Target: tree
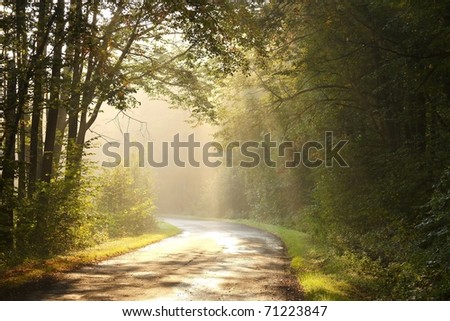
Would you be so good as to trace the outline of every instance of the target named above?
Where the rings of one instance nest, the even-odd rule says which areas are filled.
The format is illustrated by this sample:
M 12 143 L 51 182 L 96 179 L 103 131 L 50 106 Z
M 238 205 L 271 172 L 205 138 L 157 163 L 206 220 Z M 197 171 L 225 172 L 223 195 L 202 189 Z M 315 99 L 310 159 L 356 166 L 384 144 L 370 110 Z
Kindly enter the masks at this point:
M 38 213 L 33 213 L 26 219 L 16 212 L 21 202 L 33 202 L 49 204 L 48 192 L 54 183 L 62 197 L 68 199 L 81 188 L 83 172 L 83 156 L 88 145 L 85 137 L 101 111 L 106 105 L 122 110 L 137 104 L 132 95 L 140 86 L 154 95 L 170 93 L 171 101 L 188 106 L 195 105 L 194 113 L 212 117 L 212 104 L 206 92 L 211 89 L 211 79 L 234 71 L 244 66 L 242 50 L 252 44 L 252 38 L 247 31 L 251 24 L 237 23 L 241 17 L 251 18 L 251 7 L 220 1 L 213 4 L 208 1 L 106 1 L 95 0 L 84 3 L 80 0 L 30 3 L 24 0 L 3 3 L 4 15 L 2 30 L 2 55 L 8 63 L 4 67 L 4 73 L 2 109 L 5 123 L 2 139 L 2 163 L 0 227 L 2 250 L 13 251 L 15 223 L 20 215 L 22 220 L 37 223 L 28 225 L 29 228 L 44 229 Z M 60 190 L 59 185 L 64 176 L 66 188 Z
M 385 282 L 377 291 L 377 299 L 448 298 L 448 281 L 440 263 L 432 267 L 427 253 L 445 253 L 447 236 L 433 238 L 446 229 L 437 200 L 432 188 L 448 168 L 448 151 L 441 148 L 449 144 L 448 125 L 448 71 L 450 60 L 446 38 L 449 30 L 447 11 L 449 7 L 448 1 L 432 4 L 360 1 L 325 2 L 298 1 L 294 3 L 271 3 L 264 8 L 263 15 L 272 22 L 263 24 L 268 44 L 263 52 L 256 52 L 250 58 L 250 77 L 245 83 L 235 76 L 223 91 L 233 91 L 225 104 L 231 111 L 222 112 L 222 137 L 226 140 L 260 140 L 261 133 L 271 132 L 273 137 L 294 142 L 295 152 L 308 140 L 319 140 L 325 131 L 333 131 L 334 138 L 350 140 L 345 149 L 345 158 L 350 167 L 276 169 L 258 168 L 246 174 L 243 190 L 253 217 L 305 229 L 333 247 L 339 253 L 350 253 L 371 264 L 380 283 Z M 423 242 L 425 229 L 434 241 Z M 425 223 L 427 227 L 421 230 L 416 228 Z M 428 210 L 432 199 L 434 210 Z M 417 246 L 427 243 L 426 249 Z

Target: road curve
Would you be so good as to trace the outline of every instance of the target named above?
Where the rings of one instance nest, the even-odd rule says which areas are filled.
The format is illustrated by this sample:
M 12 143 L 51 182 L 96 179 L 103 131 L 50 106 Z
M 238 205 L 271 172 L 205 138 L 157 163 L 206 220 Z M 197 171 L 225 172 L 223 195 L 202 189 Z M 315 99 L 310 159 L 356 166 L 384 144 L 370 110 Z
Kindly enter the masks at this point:
M 206 220 L 196 220 L 176 218 L 163 218 L 163 220 L 181 228 L 183 233 L 127 254 L 61 275 L 57 281 L 29 293 L 26 299 L 35 300 L 163 300 L 178 301 L 197 300 L 201 301 L 240 300 L 298 300 L 300 296 L 295 280 L 288 270 L 288 262 L 282 242 L 271 234 L 249 227 L 237 224 Z

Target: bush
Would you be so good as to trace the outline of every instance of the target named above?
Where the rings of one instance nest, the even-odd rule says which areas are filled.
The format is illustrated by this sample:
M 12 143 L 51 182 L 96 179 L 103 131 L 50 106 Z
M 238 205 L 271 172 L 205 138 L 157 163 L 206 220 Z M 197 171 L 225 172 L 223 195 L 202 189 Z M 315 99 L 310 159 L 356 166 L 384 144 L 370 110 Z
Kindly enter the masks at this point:
M 69 182 L 64 180 L 55 180 L 48 183 L 42 182 L 38 185 L 32 198 L 20 200 L 16 213 L 16 227 L 15 236 L 17 249 L 21 256 L 35 256 L 44 257 L 82 248 L 97 243 L 103 239 L 101 231 L 103 227 L 102 220 L 93 207 L 93 200 L 95 196 L 94 189 L 86 180 L 72 187 Z
M 157 225 L 152 214 L 155 210 L 151 174 L 147 169 L 134 167 L 129 168 L 119 167 L 115 167 L 117 168 L 104 170 L 101 178 L 97 207 L 99 211 L 105 216 L 108 223 L 108 232 L 111 237 L 117 237 L 129 235 L 137 235 L 149 231 Z

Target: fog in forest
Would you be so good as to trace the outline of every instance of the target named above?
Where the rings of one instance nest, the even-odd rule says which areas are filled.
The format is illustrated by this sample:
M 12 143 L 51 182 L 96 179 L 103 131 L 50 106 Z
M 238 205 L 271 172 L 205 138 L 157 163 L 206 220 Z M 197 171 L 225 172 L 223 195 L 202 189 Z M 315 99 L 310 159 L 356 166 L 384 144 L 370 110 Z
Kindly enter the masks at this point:
M 199 124 L 191 119 L 189 111 L 170 105 L 167 101 L 150 99 L 144 92 L 138 92 L 135 97 L 141 104 L 136 108 L 121 112 L 109 106 L 99 115 L 98 120 L 89 133 L 89 137 L 93 142 L 93 148 L 87 153 L 90 153 L 89 159 L 102 166 L 102 162 L 111 161 L 111 157 L 106 156 L 101 148 L 108 142 L 120 142 L 120 148 L 110 148 L 110 150 L 121 155 L 121 161 L 120 166 L 124 166 L 124 134 L 129 133 L 129 141 L 141 143 L 144 148 L 144 164 L 146 168 L 150 168 L 153 182 L 157 213 L 164 214 L 214 216 L 218 214 L 217 196 L 218 192 L 214 182 L 220 171 L 218 168 L 209 168 L 203 165 L 201 161 L 201 148 L 206 142 L 214 140 L 214 132 L 218 129 L 208 124 Z M 186 167 L 179 167 L 174 164 L 171 144 L 178 133 L 182 142 L 187 140 L 189 135 L 194 134 L 195 140 L 201 144 L 195 151 L 195 160 L 200 162 L 200 167 L 196 168 L 189 164 L 186 149 L 180 147 L 180 159 L 186 163 Z M 161 162 L 162 156 L 163 142 L 168 142 L 169 165 L 165 167 L 153 167 L 148 164 L 149 148 L 148 142 L 153 142 L 153 158 L 155 162 Z M 137 162 L 137 157 L 140 152 L 137 147 L 130 147 L 132 162 Z M 149 170 L 145 170 L 145 175 L 148 175 Z

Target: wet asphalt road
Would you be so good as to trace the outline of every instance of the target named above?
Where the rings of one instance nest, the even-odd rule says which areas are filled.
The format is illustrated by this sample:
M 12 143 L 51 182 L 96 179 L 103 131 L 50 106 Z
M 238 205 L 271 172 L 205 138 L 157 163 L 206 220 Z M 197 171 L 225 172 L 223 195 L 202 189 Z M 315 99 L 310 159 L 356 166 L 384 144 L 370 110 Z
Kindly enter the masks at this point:
M 215 301 L 226 300 L 298 300 L 300 297 L 294 277 L 288 271 L 289 263 L 281 241 L 271 234 L 249 227 L 237 224 L 215 221 L 174 218 L 163 218 L 163 220 L 181 228 L 183 233 L 127 254 L 90 266 L 60 275 L 57 281 L 52 282 L 41 288 L 30 291 L 24 299 L 33 300 L 168 300 L 172 301 L 183 300 Z

